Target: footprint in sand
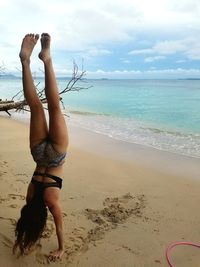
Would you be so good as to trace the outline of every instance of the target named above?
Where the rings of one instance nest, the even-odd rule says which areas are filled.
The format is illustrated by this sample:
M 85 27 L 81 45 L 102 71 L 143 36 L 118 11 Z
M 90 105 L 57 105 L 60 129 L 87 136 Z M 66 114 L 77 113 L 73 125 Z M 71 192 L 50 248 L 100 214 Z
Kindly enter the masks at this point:
M 122 245 L 121 248 L 124 249 L 129 252 L 135 255 L 139 255 L 141 253 L 137 251 L 136 251 L 129 247 L 125 245 Z
M 9 194 L 9 199 L 14 199 L 25 200 L 25 196 L 18 194 Z
M 42 239 L 43 238 L 47 239 L 51 237 L 54 231 L 54 224 L 48 220 L 47 223 L 45 230 L 42 235 Z
M 4 198 L 0 198 L 0 203 L 2 203 L 6 201 L 8 199 Z
M 0 166 L 3 167 L 7 167 L 8 163 L 8 162 L 4 160 L 0 162 Z
M 13 248 L 14 243 L 12 243 L 14 242 L 5 235 L 1 233 L 0 232 L 0 237 L 1 241 L 3 244 L 5 246 L 9 248 Z
M 0 200 L 0 204 L 6 202 L 7 202 L 18 199 L 23 200 L 25 200 L 25 196 L 18 194 L 20 195 L 14 194 L 8 194 L 8 197 L 6 198 L 1 197 Z M 9 206 L 9 207 L 14 208 L 18 207 L 17 206 L 16 204 L 12 204 L 10 205 Z
M 67 213 L 63 212 L 62 214 L 64 218 L 68 216 Z
M 24 184 L 28 184 L 29 182 L 30 181 L 26 181 L 23 179 L 17 179 L 16 182 L 19 182 Z
M 19 207 L 15 204 L 12 204 L 8 206 L 11 208 L 15 208 Z
M 8 172 L 2 169 L 4 169 L 8 167 L 8 162 L 6 161 L 2 161 L 1 163 L 0 161 L 0 165 L 2 172 L 1 170 L 0 176 L 4 174 L 2 173 L 6 173 Z
M 10 221 L 13 226 L 17 225 L 16 224 L 16 220 L 12 218 L 8 218 L 0 216 L 0 220 L 6 220 Z
M 48 255 L 41 253 L 42 246 L 40 246 L 42 245 L 38 243 L 35 248 L 36 254 L 35 252 L 35 257 L 38 264 L 47 265 L 49 263 L 48 256 Z
M 30 177 L 25 173 L 18 173 L 14 176 L 18 176 L 21 178 L 19 178 L 15 181 L 20 182 L 24 184 L 30 183 L 29 182 L 29 180 L 28 182 L 26 178 Z
M 36 257 L 37 264 L 38 263 L 44 265 L 46 265 L 50 263 L 48 259 L 48 255 L 47 254 L 37 253 L 35 257 Z
M 18 173 L 14 176 L 23 176 L 27 177 L 29 176 L 25 173 Z

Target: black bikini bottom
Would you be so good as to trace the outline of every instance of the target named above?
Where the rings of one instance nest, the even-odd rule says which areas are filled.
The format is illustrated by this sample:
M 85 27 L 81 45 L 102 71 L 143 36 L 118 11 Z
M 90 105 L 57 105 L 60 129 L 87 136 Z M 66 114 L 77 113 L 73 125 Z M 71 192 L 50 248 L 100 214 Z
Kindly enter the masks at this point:
M 46 173 L 34 172 L 33 175 L 31 182 L 31 183 L 39 185 L 43 187 L 44 189 L 50 187 L 57 187 L 61 189 L 62 187 L 62 179 L 60 177 L 56 176 Z M 34 180 L 34 176 L 41 176 L 50 178 L 55 181 L 53 182 L 42 182 L 35 179 Z

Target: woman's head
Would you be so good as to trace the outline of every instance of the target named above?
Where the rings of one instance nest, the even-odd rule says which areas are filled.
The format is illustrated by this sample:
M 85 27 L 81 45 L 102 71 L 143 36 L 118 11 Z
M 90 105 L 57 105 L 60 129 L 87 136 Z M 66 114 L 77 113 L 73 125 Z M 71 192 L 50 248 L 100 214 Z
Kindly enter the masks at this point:
M 26 204 L 21 210 L 21 216 L 18 221 L 16 226 L 15 233 L 16 237 L 15 248 L 19 247 L 21 255 L 22 254 L 24 254 L 25 250 L 30 248 L 41 236 L 41 235 L 44 230 L 46 225 L 47 215 L 47 209 L 44 202 L 42 194 L 38 195 L 37 193 L 37 196 L 34 196 L 31 201 Z

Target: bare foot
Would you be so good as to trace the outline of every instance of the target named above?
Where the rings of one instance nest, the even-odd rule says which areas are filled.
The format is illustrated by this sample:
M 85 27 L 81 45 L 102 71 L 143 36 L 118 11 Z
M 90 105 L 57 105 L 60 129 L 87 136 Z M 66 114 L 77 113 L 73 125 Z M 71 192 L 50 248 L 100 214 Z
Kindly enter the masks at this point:
M 33 49 L 35 46 L 39 38 L 39 36 L 37 33 L 36 35 L 32 34 L 27 34 L 24 38 L 22 42 L 20 54 L 19 52 L 19 56 L 21 60 L 21 62 L 30 61 L 30 57 L 32 53 Z
M 55 251 L 51 251 L 49 257 L 48 255 L 48 260 L 51 261 L 55 262 L 57 260 L 61 260 L 62 257 L 64 253 L 64 250 L 59 250 L 59 249 Z
M 39 57 L 44 63 L 48 61 L 50 58 L 51 60 L 50 49 L 50 44 L 51 38 L 49 34 L 47 33 L 43 33 L 41 36 L 41 52 L 39 53 Z

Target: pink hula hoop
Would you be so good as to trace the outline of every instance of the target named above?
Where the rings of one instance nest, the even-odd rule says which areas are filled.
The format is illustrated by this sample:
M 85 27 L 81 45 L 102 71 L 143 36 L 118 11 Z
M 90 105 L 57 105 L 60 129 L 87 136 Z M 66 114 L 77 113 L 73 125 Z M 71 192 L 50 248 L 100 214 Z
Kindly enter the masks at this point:
M 190 242 L 176 242 L 171 244 L 167 247 L 166 252 L 166 258 L 168 263 L 170 267 L 175 267 L 172 263 L 170 257 L 170 251 L 175 247 L 181 245 L 186 245 L 195 247 L 200 248 L 200 244 L 198 244 Z

